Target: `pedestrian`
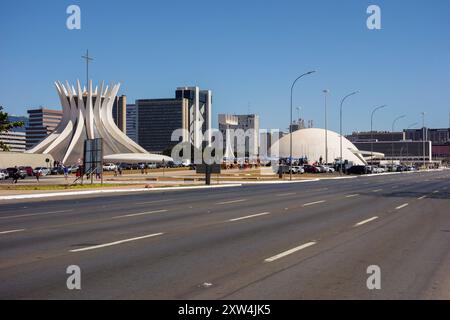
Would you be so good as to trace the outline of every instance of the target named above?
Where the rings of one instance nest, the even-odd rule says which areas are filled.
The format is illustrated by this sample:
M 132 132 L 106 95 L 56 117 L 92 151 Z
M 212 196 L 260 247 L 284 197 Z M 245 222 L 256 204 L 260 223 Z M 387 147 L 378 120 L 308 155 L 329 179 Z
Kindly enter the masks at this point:
M 67 166 L 63 166 L 63 170 L 65 179 L 67 182 L 68 178 L 68 170 Z
M 35 174 L 37 182 L 39 183 L 40 179 L 39 181 L 41 173 L 39 169 L 38 172 L 37 170 Z

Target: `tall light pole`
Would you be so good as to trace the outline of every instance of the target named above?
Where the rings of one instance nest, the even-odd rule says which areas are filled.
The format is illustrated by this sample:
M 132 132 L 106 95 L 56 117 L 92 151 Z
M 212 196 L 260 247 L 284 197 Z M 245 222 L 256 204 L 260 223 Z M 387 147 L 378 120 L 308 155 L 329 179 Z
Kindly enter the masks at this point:
M 329 163 L 328 162 L 328 142 L 327 125 L 327 101 L 328 95 L 330 91 L 327 89 L 323 90 L 323 91 L 325 98 L 325 164 Z
M 360 92 L 358 90 L 347 95 L 341 100 L 340 107 L 340 175 L 344 174 L 343 173 L 343 166 L 342 168 L 343 162 L 342 137 L 342 112 L 343 104 L 347 98 Z
M 295 85 L 299 79 L 307 75 L 309 75 L 314 73 L 317 71 L 310 71 L 308 72 L 303 74 L 296 78 L 292 84 L 291 88 L 290 107 L 290 153 L 290 176 L 290 180 L 292 180 L 292 136 L 293 110 L 293 90 Z
M 416 123 L 414 123 L 410 125 L 407 127 L 407 131 L 412 128 L 418 125 L 417 121 Z M 408 142 L 406 143 L 407 149 L 407 159 L 409 156 L 409 144 Z M 411 164 L 412 166 L 412 163 Z
M 426 136 L 425 121 L 425 112 L 423 112 L 421 113 L 422 117 L 422 132 L 423 150 L 423 165 L 424 169 L 426 165 L 425 158 L 425 143 L 426 139 L 425 134 Z
M 371 116 L 371 165 L 373 165 L 373 118 L 376 111 L 381 109 L 387 107 L 387 105 L 383 105 L 378 107 L 377 107 L 373 109 Z
M 391 130 L 392 138 L 391 136 L 392 142 L 391 159 L 391 164 L 393 168 L 394 147 L 394 131 L 395 123 L 399 120 L 406 117 L 406 115 L 402 115 L 394 119 L 393 123 L 392 124 L 392 132 Z

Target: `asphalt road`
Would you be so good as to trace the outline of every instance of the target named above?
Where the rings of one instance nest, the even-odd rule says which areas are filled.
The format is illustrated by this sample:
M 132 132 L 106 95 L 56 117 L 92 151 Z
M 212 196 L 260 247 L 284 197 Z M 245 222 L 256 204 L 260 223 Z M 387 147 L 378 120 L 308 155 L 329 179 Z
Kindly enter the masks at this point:
M 256 185 L 217 189 L 91 196 L 80 198 L 0 202 L 0 299 L 287 299 L 450 299 L 450 170 L 437 172 L 426 172 L 285 184 Z M 68 290 L 66 268 L 77 264 L 81 269 L 81 290 Z M 366 284 L 368 277 L 367 268 L 372 265 L 379 266 L 381 273 L 381 289 L 369 290 Z

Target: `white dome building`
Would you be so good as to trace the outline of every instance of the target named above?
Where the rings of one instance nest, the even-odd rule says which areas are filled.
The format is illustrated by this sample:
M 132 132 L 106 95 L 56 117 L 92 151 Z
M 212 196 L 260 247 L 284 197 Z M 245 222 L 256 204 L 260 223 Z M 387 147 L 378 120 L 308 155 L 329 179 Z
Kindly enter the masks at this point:
M 325 151 L 325 134 L 327 131 L 328 151 L 328 162 L 334 162 L 335 160 L 340 158 L 340 135 L 337 133 L 332 131 L 316 128 L 310 128 L 294 131 L 292 134 L 292 157 L 297 159 L 306 157 L 310 163 L 317 162 L 322 157 L 324 163 L 326 158 Z M 366 162 L 361 151 L 347 139 L 343 136 L 342 141 L 342 145 L 343 161 L 347 160 L 355 165 L 364 165 Z M 290 134 L 283 137 L 272 145 L 271 150 L 271 154 L 274 155 L 279 149 L 279 157 L 284 158 L 290 158 Z

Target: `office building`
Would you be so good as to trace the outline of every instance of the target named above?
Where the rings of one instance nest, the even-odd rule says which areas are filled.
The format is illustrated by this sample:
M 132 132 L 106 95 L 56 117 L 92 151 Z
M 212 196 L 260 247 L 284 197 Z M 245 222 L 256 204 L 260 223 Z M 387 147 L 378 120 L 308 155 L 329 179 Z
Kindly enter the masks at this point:
M 354 132 L 350 135 L 346 136 L 347 139 L 352 142 L 368 142 L 372 141 L 372 138 L 374 142 L 380 141 L 398 141 L 405 140 L 405 133 L 403 132 L 392 132 L 384 131 L 382 132 L 378 131 L 374 131 L 372 134 L 369 130 L 369 132 Z
M 62 118 L 62 111 L 58 110 L 53 110 L 41 107 L 42 108 L 29 110 L 27 111 L 29 116 L 28 126 L 26 128 L 26 150 L 30 149 L 36 145 L 44 139 L 51 133 L 56 129 Z
M 430 141 L 435 145 L 442 145 L 450 142 L 450 128 L 442 128 L 438 129 L 426 128 L 422 128 L 418 129 L 408 129 L 404 131 L 407 140 L 420 141 L 424 139 Z
M 0 141 L 4 143 L 9 149 L 10 152 L 19 152 L 21 153 L 25 152 L 26 148 L 26 136 L 25 132 L 17 131 L 7 131 L 9 132 L 4 132 L 0 133 Z
M 202 149 L 211 143 L 211 134 L 204 137 L 205 133 L 211 128 L 211 119 L 212 97 L 211 91 L 207 90 L 201 90 L 197 87 L 181 87 L 176 90 L 175 94 L 175 98 L 163 99 L 142 99 L 136 100 L 136 138 L 138 143 L 149 152 L 157 154 L 170 154 L 172 148 L 180 142 L 188 142 L 197 148 Z M 172 135 L 176 129 L 183 129 L 185 133 L 178 141 L 172 141 Z
M 122 132 L 126 134 L 127 125 L 126 118 L 126 107 L 127 109 L 126 100 L 127 102 L 126 97 L 127 96 L 123 95 L 121 97 L 117 96 L 114 101 L 112 109 L 113 117 L 113 119 L 116 125 Z
M 127 104 L 126 107 L 126 132 L 127 136 L 135 142 L 137 142 L 136 133 L 137 122 L 136 121 L 136 105 L 134 104 Z
M 254 114 L 244 115 L 239 115 L 219 114 L 218 118 L 219 130 L 222 134 L 224 146 L 224 158 L 245 157 L 256 158 L 259 154 L 259 143 L 260 139 L 259 124 L 259 116 Z

